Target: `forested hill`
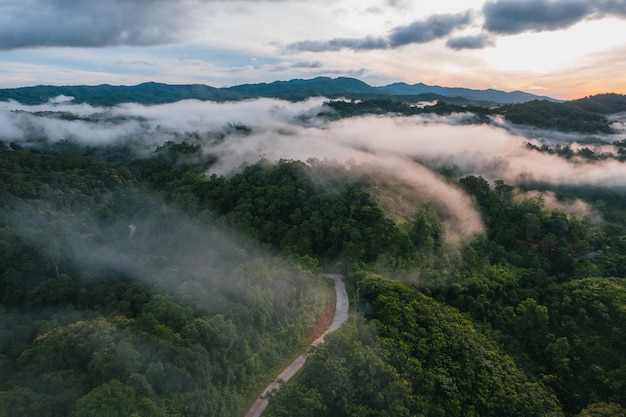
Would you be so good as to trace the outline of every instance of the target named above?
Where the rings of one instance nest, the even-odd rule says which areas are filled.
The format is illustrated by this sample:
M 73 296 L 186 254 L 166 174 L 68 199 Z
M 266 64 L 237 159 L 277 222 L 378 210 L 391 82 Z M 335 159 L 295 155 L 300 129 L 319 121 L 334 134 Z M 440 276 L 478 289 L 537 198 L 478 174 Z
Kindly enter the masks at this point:
M 382 184 L 373 182 L 370 170 L 315 160 L 258 161 L 227 177 L 203 174 L 219 159 L 199 142 L 166 142 L 148 156 L 135 154 L 127 144 L 87 147 L 60 142 L 28 149 L 0 142 L 0 416 L 99 417 L 104 415 L 150 417 L 216 417 L 241 415 L 278 364 L 298 354 L 326 305 L 327 288 L 315 275 L 323 267 L 346 275 L 354 309 L 349 324 L 327 339 L 299 376 L 271 398 L 268 417 L 360 415 L 376 417 L 443 416 L 624 416 L 626 404 L 626 210 L 622 191 L 581 187 L 552 187 L 528 182 L 518 188 L 497 180 L 493 185 L 478 175 L 449 180 L 473 197 L 485 224 L 485 232 L 457 245 L 446 241 L 447 211 L 416 196 L 409 214 L 393 221 L 377 199 Z M 526 196 L 532 190 L 587 201 L 607 220 L 600 222 L 547 205 L 541 197 Z
M 455 103 L 446 98 L 439 100 L 435 97 L 430 98 L 435 102 L 424 105 L 418 105 L 403 98 L 368 99 L 355 101 L 335 100 L 328 103 L 335 113 L 328 116 L 349 117 L 370 114 L 398 114 L 405 115 L 428 114 L 448 115 L 456 113 L 465 113 L 473 116 L 466 119 L 466 123 L 491 123 L 489 116 L 501 116 L 507 121 L 513 124 L 566 132 L 593 133 L 611 134 L 615 132 L 612 126 L 612 122 L 608 116 L 626 112 L 626 96 L 618 94 L 601 94 L 576 100 L 561 102 L 545 100 L 535 100 L 523 103 L 487 107 L 470 102 Z
M 506 119 L 513 123 L 572 132 L 582 132 L 593 133 L 597 132 L 612 133 L 610 123 L 606 116 L 626 111 L 626 96 L 618 94 L 600 94 L 575 100 L 558 103 L 543 100 L 539 101 L 535 100 L 530 102 L 513 105 L 506 105 L 497 109 L 498 114 L 503 114 Z
M 486 103 L 517 103 L 537 99 L 555 100 L 548 97 L 543 97 L 521 92 L 506 92 L 495 90 L 476 90 L 435 86 L 398 84 L 380 87 L 374 87 L 354 78 L 341 77 L 337 78 L 319 77 L 307 80 L 297 79 L 286 81 L 277 81 L 270 83 L 248 84 L 219 88 L 199 84 L 189 85 L 171 85 L 151 82 L 132 86 L 117 86 L 109 85 L 87 86 L 37 86 L 0 90 L 0 100 L 15 100 L 23 104 L 41 104 L 60 96 L 72 97 L 74 102 L 108 106 L 126 102 L 134 102 L 144 104 L 158 104 L 190 99 L 223 101 L 263 97 L 281 98 L 291 100 L 300 100 L 314 96 L 323 96 L 331 98 L 346 97 L 354 99 L 410 96 L 412 101 L 429 100 L 436 98 L 456 102 L 460 99 L 470 102 L 482 101 Z

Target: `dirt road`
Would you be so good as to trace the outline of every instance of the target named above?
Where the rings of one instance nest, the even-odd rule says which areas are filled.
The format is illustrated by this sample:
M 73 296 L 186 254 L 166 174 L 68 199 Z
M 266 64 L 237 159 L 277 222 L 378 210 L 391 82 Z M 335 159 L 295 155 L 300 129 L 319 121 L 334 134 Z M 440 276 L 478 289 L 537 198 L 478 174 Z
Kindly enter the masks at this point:
M 324 276 L 335 280 L 336 299 L 336 303 L 334 319 L 329 328 L 319 337 L 312 342 L 311 346 L 316 346 L 323 343 L 326 335 L 338 329 L 348 318 L 349 304 L 347 292 L 341 275 L 331 274 L 325 274 Z M 246 414 L 245 417 L 260 417 L 268 405 L 268 400 L 263 398 L 272 390 L 279 388 L 279 384 L 277 381 L 281 380 L 286 382 L 298 372 L 303 366 L 308 356 L 306 353 L 297 358 L 278 375 L 275 381 L 268 385 Z

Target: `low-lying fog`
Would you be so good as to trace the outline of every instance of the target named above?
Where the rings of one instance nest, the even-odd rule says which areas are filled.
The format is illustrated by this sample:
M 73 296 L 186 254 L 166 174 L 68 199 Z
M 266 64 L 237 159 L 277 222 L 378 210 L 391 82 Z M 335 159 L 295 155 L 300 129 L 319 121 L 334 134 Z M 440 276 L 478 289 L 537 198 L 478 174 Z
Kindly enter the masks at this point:
M 616 152 L 611 142 L 624 139 L 624 116 L 614 118 L 614 127 L 623 130 L 621 134 L 596 136 L 547 132 L 511 126 L 501 119 L 494 119 L 492 125 L 469 125 L 464 123 L 468 115 L 459 114 L 446 117 L 428 115 L 408 117 L 382 116 L 364 116 L 333 121 L 317 116 L 320 112 L 328 112 L 324 105 L 325 98 L 314 98 L 296 103 L 272 99 L 261 99 L 222 103 L 188 100 L 170 104 L 147 106 L 130 103 L 108 108 L 72 103 L 63 98 L 44 105 L 27 106 L 14 102 L 0 102 L 0 138 L 4 143 L 15 142 L 28 146 L 44 140 L 55 141 L 66 140 L 92 146 L 126 142 L 146 156 L 165 141 L 200 140 L 205 152 L 217 155 L 219 159 L 210 172 L 227 175 L 247 163 L 256 163 L 261 157 L 270 160 L 315 158 L 363 166 L 395 176 L 414 188 L 420 199 L 445 207 L 453 219 L 452 228 L 472 233 L 482 230 L 480 218 L 471 201 L 462 191 L 436 172 L 444 168 L 458 176 L 479 175 L 490 181 L 501 179 L 510 184 L 529 179 L 556 184 L 583 184 L 621 187 L 626 185 L 626 164 L 609 159 L 591 163 L 576 158 L 568 160 L 530 149 L 526 145 L 529 141 L 535 145 L 565 143 L 575 149 L 584 145 L 603 152 Z

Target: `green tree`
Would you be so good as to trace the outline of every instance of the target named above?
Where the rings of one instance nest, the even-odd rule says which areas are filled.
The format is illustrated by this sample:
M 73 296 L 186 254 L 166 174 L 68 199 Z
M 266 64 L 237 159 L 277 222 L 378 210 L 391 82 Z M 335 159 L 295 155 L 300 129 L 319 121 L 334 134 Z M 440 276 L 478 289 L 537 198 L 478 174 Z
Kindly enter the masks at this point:
M 72 417 L 152 417 L 167 416 L 167 412 L 162 408 L 158 406 L 151 400 L 147 398 L 138 398 L 133 388 L 120 382 L 119 380 L 113 379 L 95 388 L 76 402 L 76 409 L 72 412 Z
M 599 402 L 590 405 L 581 411 L 578 415 L 580 417 L 626 417 L 626 410 L 621 405 L 614 403 Z

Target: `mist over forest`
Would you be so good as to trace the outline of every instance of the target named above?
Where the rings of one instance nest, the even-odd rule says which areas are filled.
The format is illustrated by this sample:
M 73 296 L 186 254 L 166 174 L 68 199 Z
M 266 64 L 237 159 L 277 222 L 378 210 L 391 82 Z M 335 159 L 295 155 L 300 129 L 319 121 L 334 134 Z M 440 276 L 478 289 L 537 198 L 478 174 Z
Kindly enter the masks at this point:
M 333 292 L 321 272 L 344 274 L 351 299 L 351 320 L 316 348 L 297 377 L 272 394 L 266 416 L 626 416 L 626 108 L 621 97 L 609 95 L 564 103 L 540 101 L 491 107 L 451 105 L 439 100 L 417 104 L 375 99 L 308 98 L 297 102 L 267 97 L 225 102 L 186 100 L 154 105 L 124 103 L 108 106 L 74 102 L 71 96 L 57 96 L 40 105 L 0 100 L 0 376 L 0 416 L 242 416 L 279 367 L 303 352 L 318 333 Z

